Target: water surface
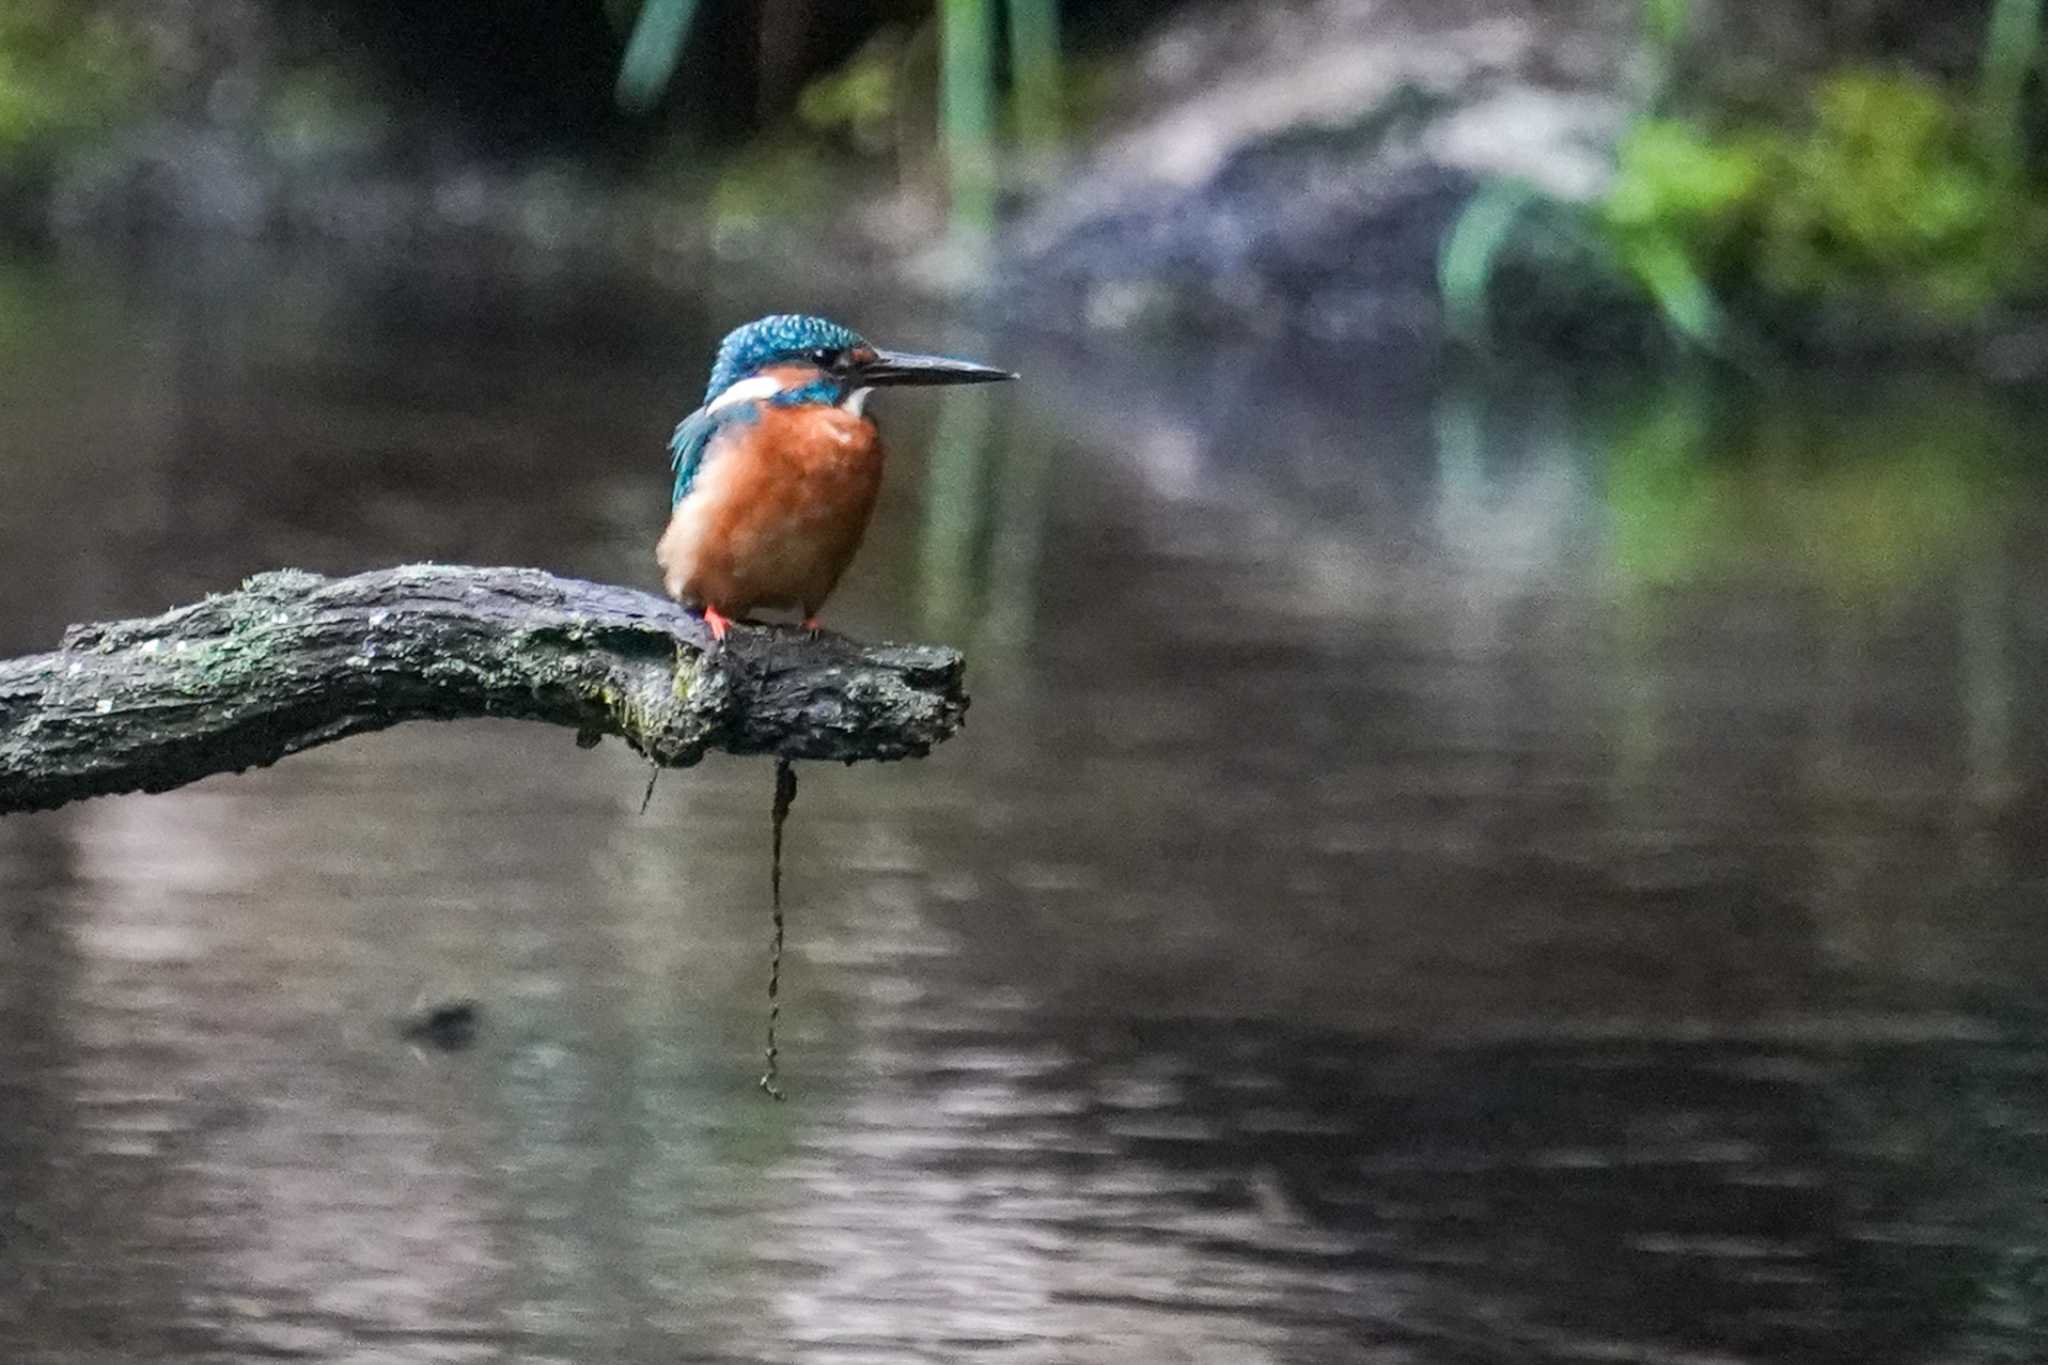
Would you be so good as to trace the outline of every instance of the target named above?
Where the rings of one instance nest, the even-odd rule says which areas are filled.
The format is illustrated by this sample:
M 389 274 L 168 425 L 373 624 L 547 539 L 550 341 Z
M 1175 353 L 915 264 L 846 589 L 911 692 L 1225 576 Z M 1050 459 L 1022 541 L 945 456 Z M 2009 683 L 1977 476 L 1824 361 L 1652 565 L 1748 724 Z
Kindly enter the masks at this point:
M 768 766 L 727 760 L 666 777 L 643 817 L 643 770 L 616 744 L 581 753 L 566 732 L 507 724 L 408 727 L 187 789 L 0 823 L 0 1356 L 37 1361 L 1026 1362 L 2022 1361 L 2042 1356 L 2048 1261 L 2042 689 L 2045 489 L 2024 471 L 2048 430 L 2020 399 L 1938 381 L 1807 379 L 1761 394 L 1634 376 L 1448 377 L 1415 357 L 1104 349 L 974 330 L 855 292 L 831 305 L 884 341 L 1011 363 L 1028 383 L 882 404 L 898 448 L 878 524 L 830 619 L 855 634 L 949 640 L 969 650 L 975 703 L 966 732 L 924 763 L 806 771 L 790 833 L 785 1106 L 754 1092 L 765 977 Z M 48 648 L 68 621 L 149 613 L 280 564 L 335 573 L 417 559 L 515 563 L 651 585 L 668 427 L 697 397 L 710 342 L 731 321 L 800 302 L 739 284 L 700 294 L 465 262 L 191 255 L 168 261 L 35 261 L 0 274 L 0 650 Z M 482 1002 L 475 1046 L 445 1053 L 403 1035 L 410 1011 L 462 996 Z

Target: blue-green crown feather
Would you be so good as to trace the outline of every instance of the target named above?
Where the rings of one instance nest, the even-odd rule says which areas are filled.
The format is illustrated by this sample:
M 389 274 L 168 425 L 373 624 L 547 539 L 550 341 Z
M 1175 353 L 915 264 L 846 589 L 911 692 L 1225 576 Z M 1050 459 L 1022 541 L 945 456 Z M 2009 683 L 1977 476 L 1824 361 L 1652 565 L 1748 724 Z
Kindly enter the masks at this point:
M 789 314 L 768 316 L 731 331 L 721 343 L 704 400 L 709 403 L 733 384 L 774 362 L 803 358 L 814 350 L 839 351 L 864 344 L 862 338 L 851 330 L 823 318 L 808 315 Z

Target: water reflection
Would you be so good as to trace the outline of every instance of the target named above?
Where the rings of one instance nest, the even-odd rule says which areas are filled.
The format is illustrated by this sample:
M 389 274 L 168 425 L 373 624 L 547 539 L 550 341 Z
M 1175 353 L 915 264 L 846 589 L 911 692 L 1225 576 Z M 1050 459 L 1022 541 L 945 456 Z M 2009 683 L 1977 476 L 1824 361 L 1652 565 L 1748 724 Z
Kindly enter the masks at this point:
M 994 406 L 988 394 L 957 390 L 938 393 L 938 412 L 924 474 L 925 510 L 919 571 L 925 628 L 955 638 L 968 626 L 984 575 L 980 552 L 996 500 L 988 494 L 994 441 Z
M 753 1094 L 766 935 L 767 770 L 726 762 L 665 782 L 644 819 L 635 762 L 540 728 L 456 726 L 371 737 L 183 792 L 0 822 L 0 1340 L 9 1359 L 1351 1361 L 2032 1359 L 2041 1346 L 2042 1022 L 2040 620 L 2042 490 L 2022 468 L 2039 420 L 1983 392 L 1825 390 L 1757 401 L 1685 384 L 1444 381 L 1409 364 L 1265 353 L 1107 359 L 1024 337 L 968 337 L 859 299 L 845 312 L 881 336 L 1015 363 L 1032 383 L 887 409 L 898 454 L 872 541 L 833 609 L 848 630 L 955 638 L 973 650 L 976 705 L 965 736 L 917 766 L 808 774 L 790 831 L 789 1106 Z M 12 350 L 0 386 L 0 645 L 42 646 L 70 619 L 140 612 L 284 562 L 334 571 L 411 558 L 514 561 L 650 581 L 666 434 L 719 327 L 786 299 L 672 300 L 579 278 L 242 259 L 166 271 L 41 268 L 4 295 L 50 343 Z M 477 1046 L 446 1054 L 409 1043 L 400 1023 L 423 999 L 478 998 Z

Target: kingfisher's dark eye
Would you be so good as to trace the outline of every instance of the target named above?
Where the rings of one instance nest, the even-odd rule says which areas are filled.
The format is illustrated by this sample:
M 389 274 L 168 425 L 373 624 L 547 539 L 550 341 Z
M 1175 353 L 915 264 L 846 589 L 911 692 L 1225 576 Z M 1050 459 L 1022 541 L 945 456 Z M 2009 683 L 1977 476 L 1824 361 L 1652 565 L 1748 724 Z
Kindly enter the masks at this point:
M 839 357 L 838 352 L 831 348 L 825 347 L 813 348 L 810 354 L 810 359 L 821 368 L 828 369 L 834 368 Z

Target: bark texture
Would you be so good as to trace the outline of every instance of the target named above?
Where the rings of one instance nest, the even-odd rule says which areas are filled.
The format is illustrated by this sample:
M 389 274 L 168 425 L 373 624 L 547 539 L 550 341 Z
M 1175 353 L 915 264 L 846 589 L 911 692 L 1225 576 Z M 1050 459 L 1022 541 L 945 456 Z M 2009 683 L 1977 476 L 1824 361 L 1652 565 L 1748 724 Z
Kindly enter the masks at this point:
M 961 655 L 930 646 L 875 646 L 778 627 L 737 627 L 725 648 L 715 648 L 702 622 L 664 597 L 527 570 L 423 565 L 331 579 L 291 570 L 262 574 L 235 591 L 152 618 L 72 627 L 56 652 L 0 661 L 0 814 L 50 808 L 97 794 L 171 789 L 213 774 L 261 766 L 314 746 L 411 720 L 504 717 L 571 726 L 586 746 L 613 734 L 662 767 L 689 767 L 711 751 L 847 761 L 921 756 L 960 727 L 966 706 Z

